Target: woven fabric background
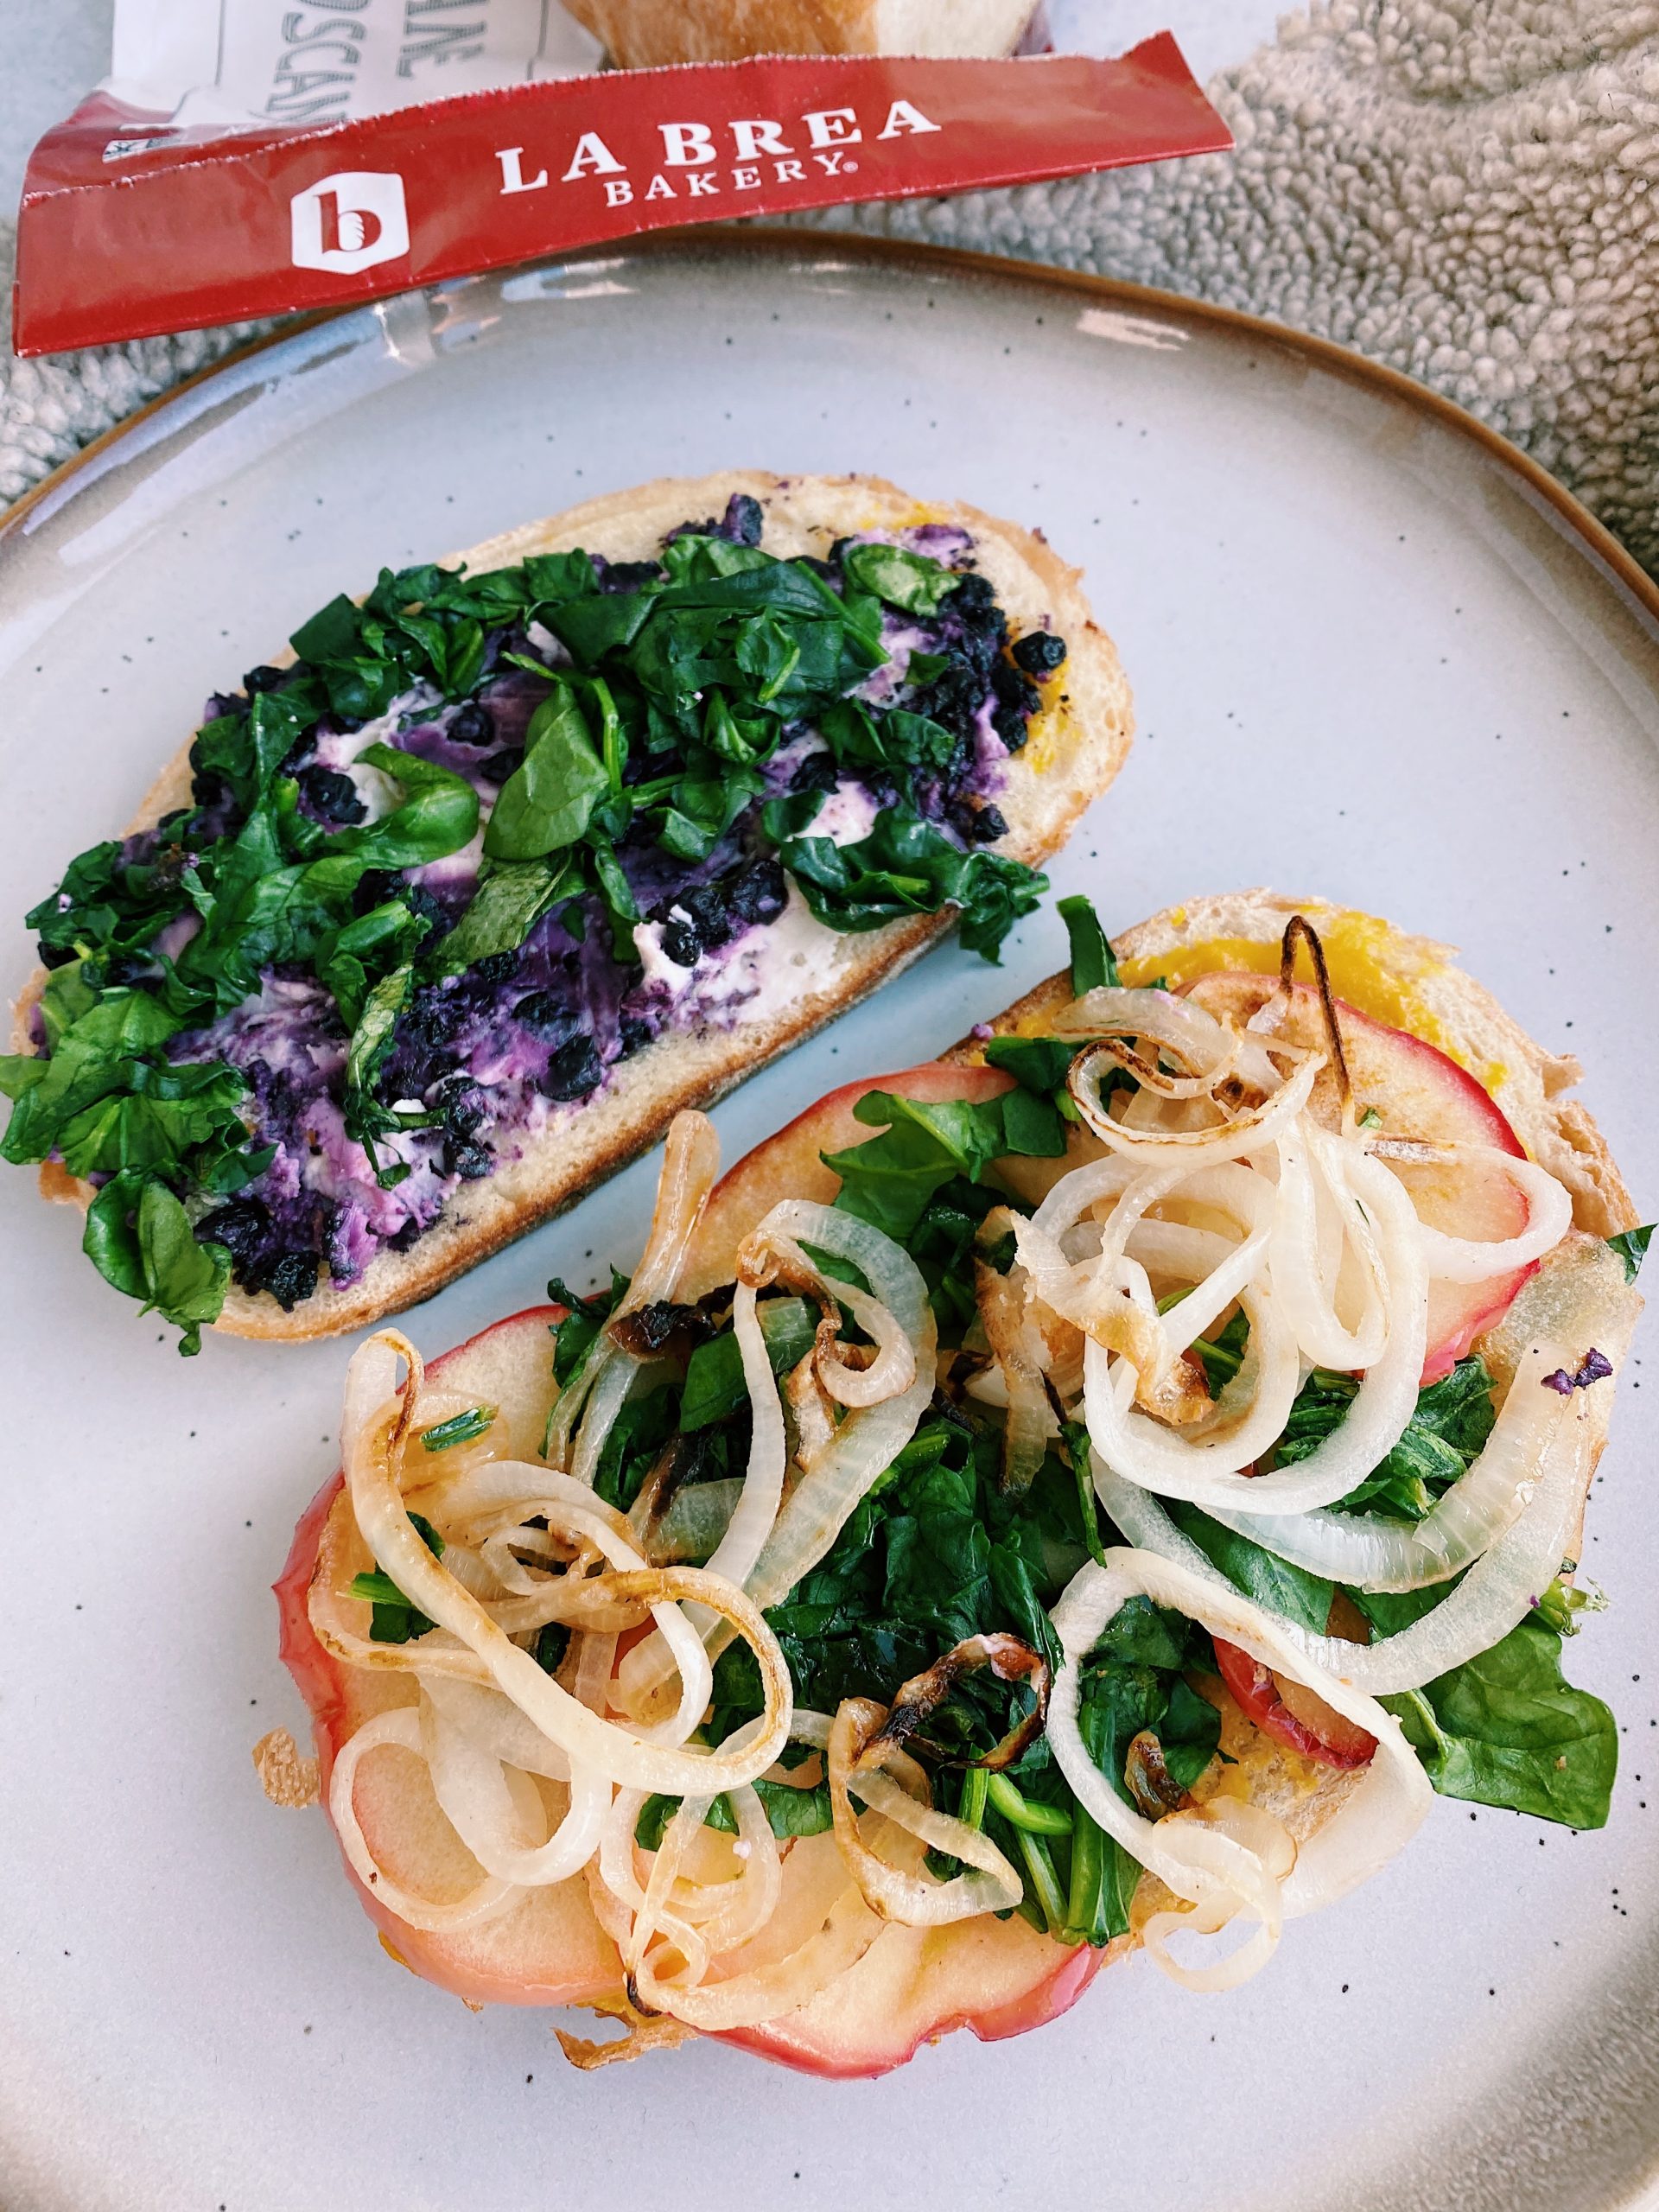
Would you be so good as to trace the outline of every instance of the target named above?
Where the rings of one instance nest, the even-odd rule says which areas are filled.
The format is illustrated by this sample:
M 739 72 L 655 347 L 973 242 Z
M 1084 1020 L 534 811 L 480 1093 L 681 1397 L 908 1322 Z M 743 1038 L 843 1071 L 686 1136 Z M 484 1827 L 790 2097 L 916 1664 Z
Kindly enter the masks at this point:
M 1238 141 L 1236 154 L 986 194 L 830 210 L 816 222 L 1044 259 L 1241 308 L 1346 344 L 1424 380 L 1514 439 L 1572 488 L 1650 569 L 1659 572 L 1659 6 L 1651 0 L 1331 0 L 1281 23 L 1277 39 L 1208 86 Z M 239 326 L 27 362 L 0 359 L 0 499 L 13 499 L 86 442 L 257 329 Z

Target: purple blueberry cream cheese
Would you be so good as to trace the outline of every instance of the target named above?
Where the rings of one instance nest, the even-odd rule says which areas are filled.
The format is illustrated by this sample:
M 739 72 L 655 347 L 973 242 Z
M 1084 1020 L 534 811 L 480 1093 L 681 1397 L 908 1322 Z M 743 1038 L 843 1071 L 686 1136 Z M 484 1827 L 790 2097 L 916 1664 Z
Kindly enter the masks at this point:
M 1014 640 L 967 531 L 937 524 L 837 541 L 825 560 L 768 554 L 760 502 L 738 494 L 721 518 L 687 521 L 649 562 L 620 563 L 575 550 L 476 576 L 429 565 L 382 575 L 361 607 L 340 596 L 294 633 L 294 663 L 251 671 L 239 691 L 214 696 L 190 752 L 192 802 L 144 832 L 83 852 L 29 918 L 48 976 L 32 1015 L 31 1050 L 0 1062 L 13 1113 L 0 1152 L 11 1161 L 49 1161 L 94 1186 L 85 1247 L 106 1279 L 178 1325 L 191 1351 L 232 1282 L 291 1309 L 325 1285 L 350 1285 L 381 1250 L 408 1251 L 462 1184 L 486 1179 L 612 1084 L 627 1060 L 675 1035 L 762 1020 L 789 1004 L 836 936 L 957 906 L 965 944 L 990 958 L 1046 880 L 996 849 L 1008 830 L 997 796 L 1067 647 L 1046 628 Z

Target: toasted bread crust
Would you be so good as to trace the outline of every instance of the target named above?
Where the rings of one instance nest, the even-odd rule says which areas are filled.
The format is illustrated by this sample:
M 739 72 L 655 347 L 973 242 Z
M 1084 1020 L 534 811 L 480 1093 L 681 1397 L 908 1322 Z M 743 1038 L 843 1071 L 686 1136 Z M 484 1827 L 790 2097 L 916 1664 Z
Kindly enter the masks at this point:
M 1505 1111 L 1535 1158 L 1553 1141 L 1548 1111 L 1578 1071 L 1533 1044 L 1485 990 L 1451 964 L 1446 949 L 1366 918 L 1390 963 L 1435 991 L 1431 1005 L 1444 1048 L 1476 1066 L 1491 1065 L 1494 1043 L 1502 1043 L 1505 1067 L 1518 1069 L 1516 1102 L 1504 1098 Z M 1606 1147 L 1586 1114 L 1576 1107 L 1560 1177 L 1572 1192 L 1580 1225 L 1543 1263 L 1510 1310 L 1479 1344 L 1499 1384 L 1508 1384 L 1519 1354 L 1558 1297 L 1571 1301 L 1575 1274 L 1618 1265 L 1600 1241 L 1615 1193 L 1623 1211 L 1614 1227 L 1634 1225 L 1635 1215 Z M 1196 1785 L 1198 1796 L 1243 1796 L 1282 1821 L 1298 1842 L 1306 1842 L 1338 1812 L 1360 1783 L 1363 1770 L 1339 1770 L 1314 1763 L 1258 1731 L 1218 1681 L 1205 1687 L 1220 1711 L 1225 1766 L 1218 1764 Z M 1319 926 L 1346 912 L 1319 899 L 1293 900 L 1258 890 L 1200 900 L 1160 915 L 1113 940 L 1120 961 L 1156 960 L 1181 948 L 1224 940 L 1275 949 L 1290 914 L 1303 912 Z M 786 2021 L 723 2037 L 782 2063 L 824 2070 L 811 2031 L 838 2007 L 847 2007 L 854 1986 L 881 1991 L 874 1952 Z M 995 1034 L 1027 1029 L 1073 996 L 1069 975 L 1050 977 L 992 1020 Z M 1148 1916 L 1177 1902 L 1154 1876 L 1144 1875 L 1134 1897 L 1131 1931 L 1096 1955 L 1099 1965 L 1110 1964 L 1139 1945 Z M 325 1495 L 307 1518 L 344 1526 L 350 1517 L 347 1502 Z M 983 1036 L 966 1038 L 940 1058 L 955 1065 L 983 1060 Z M 998 2029 L 957 2018 L 940 2023 L 934 2035 L 967 2023 L 979 2033 L 1014 2032 L 1040 2023 L 1046 2013 Z M 1599 1458 L 1612 1393 L 1597 1392 L 1592 1408 Z M 318 1749 L 326 1764 L 336 1747 L 313 1699 Z M 403 1681 L 377 1687 L 377 1699 L 397 1702 L 410 1693 Z M 435 1948 L 428 1943 L 429 1964 L 419 1969 L 449 1986 Z M 1628 1332 L 1605 1346 L 1617 1370 L 1628 1349 Z M 615 2056 L 634 2056 L 646 2047 L 644 2042 L 615 2047 Z M 619 1992 L 594 2009 L 616 2012 L 625 2002 Z M 987 1944 L 998 1945 L 1004 1929 L 982 1930 Z M 591 2046 L 582 2045 L 579 2063 L 588 2063 Z
M 1534 1041 L 1483 986 L 1454 963 L 1452 948 L 1317 898 L 1298 899 L 1259 888 L 1196 899 L 1159 913 L 1112 939 L 1120 963 L 1158 962 L 1184 949 L 1217 943 L 1276 948 L 1293 914 L 1303 914 L 1324 934 L 1339 918 L 1363 921 L 1380 962 L 1395 979 L 1404 977 L 1435 1033 L 1433 1041 L 1472 1072 L 1502 1070 L 1503 1080 L 1486 1084 L 1531 1158 L 1557 1177 L 1572 1196 L 1575 1234 L 1549 1255 L 1510 1311 L 1475 1346 L 1503 1384 L 1514 1371 L 1516 1332 L 1546 1312 L 1583 1268 L 1611 1259 L 1599 1241 L 1638 1224 L 1638 1213 L 1602 1134 L 1586 1108 L 1564 1094 L 1582 1077 L 1577 1059 L 1552 1054 Z M 1073 998 L 1069 975 L 1062 972 L 1040 983 L 989 1024 L 997 1033 L 1021 1030 Z M 1592 1395 L 1594 1436 L 1574 1537 L 1574 1551 L 1581 1545 L 1582 1509 L 1605 1443 L 1611 1390 Z M 983 1058 L 982 1042 L 970 1036 L 941 1056 L 949 1062 L 970 1063 Z M 1601 1346 L 1618 1369 L 1630 1345 L 1625 1339 Z
M 954 524 L 973 533 L 978 567 L 993 584 L 1016 635 L 1046 624 L 1068 641 L 1068 658 L 1047 685 L 1026 748 L 1011 760 L 999 803 L 1010 828 L 997 850 L 1038 865 L 1060 848 L 1082 810 L 1110 784 L 1128 752 L 1133 721 L 1128 690 L 1111 641 L 1092 621 L 1078 577 L 1039 536 L 965 505 L 920 502 L 883 479 L 789 477 L 735 470 L 699 479 L 663 479 L 509 531 L 453 559 L 484 569 L 582 545 L 623 562 L 654 554 L 666 531 L 690 518 L 720 512 L 735 493 L 763 501 L 768 551 L 824 554 L 837 537 L 865 530 Z M 912 918 L 865 935 L 837 937 L 823 975 L 771 1020 L 666 1037 L 617 1066 L 601 1095 L 529 1140 L 521 1156 L 484 1181 L 461 1185 L 430 1230 L 405 1255 L 382 1250 L 353 1285 L 325 1287 L 287 1313 L 271 1297 L 232 1287 L 214 1328 L 238 1336 L 299 1341 L 349 1331 L 416 1304 L 577 1199 L 652 1146 L 677 1111 L 708 1105 L 914 960 L 952 925 L 950 914 Z M 132 830 L 189 799 L 188 742 L 151 787 Z M 87 1205 L 91 1188 L 49 1168 L 42 1173 L 43 1194 Z M 19 1049 L 27 1049 L 27 1027 L 45 972 L 33 978 L 18 1001 Z
M 808 54 L 913 53 L 934 56 L 999 56 L 1014 49 L 1033 12 L 1034 0 L 567 0 L 568 11 L 603 41 L 612 59 L 624 68 L 741 58 L 766 53 Z

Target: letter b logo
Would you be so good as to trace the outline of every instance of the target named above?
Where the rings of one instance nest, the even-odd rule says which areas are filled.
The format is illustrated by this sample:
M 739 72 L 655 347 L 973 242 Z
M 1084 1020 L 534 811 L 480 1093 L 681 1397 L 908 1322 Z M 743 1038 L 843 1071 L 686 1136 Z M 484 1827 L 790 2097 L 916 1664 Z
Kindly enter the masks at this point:
M 346 172 L 332 175 L 294 196 L 291 202 L 291 255 L 295 266 L 352 275 L 408 253 L 410 241 L 403 179 L 397 173 Z

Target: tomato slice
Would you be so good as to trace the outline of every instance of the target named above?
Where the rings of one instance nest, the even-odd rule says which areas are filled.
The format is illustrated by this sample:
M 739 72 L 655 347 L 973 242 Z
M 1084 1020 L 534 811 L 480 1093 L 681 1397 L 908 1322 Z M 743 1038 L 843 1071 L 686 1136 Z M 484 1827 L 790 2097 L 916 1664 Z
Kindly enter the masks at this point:
M 1245 1715 L 1266 1734 L 1313 1761 L 1339 1769 L 1353 1769 L 1368 1764 L 1376 1748 L 1376 1739 L 1300 1684 L 1274 1673 L 1240 1648 L 1216 1637 L 1212 1641 L 1221 1676 Z

